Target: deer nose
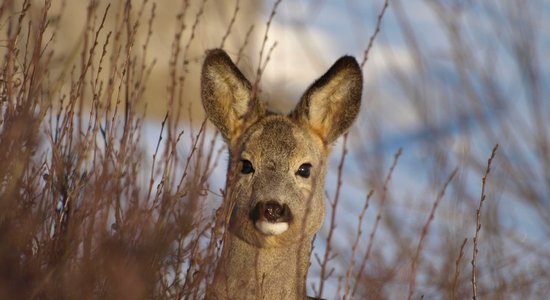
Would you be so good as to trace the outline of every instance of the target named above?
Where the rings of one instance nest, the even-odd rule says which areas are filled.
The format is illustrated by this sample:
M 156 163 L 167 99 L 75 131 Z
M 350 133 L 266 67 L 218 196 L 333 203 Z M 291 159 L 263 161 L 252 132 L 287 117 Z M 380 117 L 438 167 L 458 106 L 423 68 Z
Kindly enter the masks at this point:
M 282 204 L 274 200 L 264 201 L 258 202 L 254 208 L 251 213 L 251 219 L 254 221 L 260 221 L 265 220 L 272 223 L 284 222 L 288 222 L 291 220 L 292 216 L 290 209 L 287 204 Z

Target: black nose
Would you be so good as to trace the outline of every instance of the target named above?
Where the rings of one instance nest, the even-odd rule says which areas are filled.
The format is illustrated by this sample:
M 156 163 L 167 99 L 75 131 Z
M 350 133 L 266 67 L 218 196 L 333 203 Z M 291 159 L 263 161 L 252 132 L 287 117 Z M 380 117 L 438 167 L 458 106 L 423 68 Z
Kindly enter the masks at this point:
M 253 221 L 264 220 L 272 223 L 281 222 L 288 222 L 292 219 L 292 215 L 290 209 L 287 204 L 280 204 L 279 202 L 272 200 L 266 202 L 264 201 L 258 202 L 254 208 L 251 212 L 250 216 Z

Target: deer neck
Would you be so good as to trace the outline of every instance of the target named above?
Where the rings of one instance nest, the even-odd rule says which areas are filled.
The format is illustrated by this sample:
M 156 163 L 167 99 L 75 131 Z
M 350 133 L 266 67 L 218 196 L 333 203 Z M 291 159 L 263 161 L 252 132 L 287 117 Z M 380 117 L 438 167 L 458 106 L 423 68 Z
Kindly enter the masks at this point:
M 218 297 L 222 299 L 305 299 L 305 285 L 308 268 L 312 242 L 312 237 L 304 238 L 302 243 L 296 243 L 287 247 L 265 248 L 259 248 L 246 242 L 234 235 L 230 234 L 224 246 L 224 250 L 215 275 L 214 290 Z

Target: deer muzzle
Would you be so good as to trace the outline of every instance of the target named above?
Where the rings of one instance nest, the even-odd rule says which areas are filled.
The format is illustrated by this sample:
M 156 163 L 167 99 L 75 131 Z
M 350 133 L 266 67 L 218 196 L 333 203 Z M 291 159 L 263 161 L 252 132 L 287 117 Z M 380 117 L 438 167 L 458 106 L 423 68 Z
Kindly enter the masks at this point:
M 251 212 L 250 216 L 256 227 L 260 232 L 266 235 L 277 235 L 286 231 L 289 227 L 289 223 L 292 219 L 292 214 L 287 204 L 282 204 L 274 200 L 262 201 L 258 202 Z

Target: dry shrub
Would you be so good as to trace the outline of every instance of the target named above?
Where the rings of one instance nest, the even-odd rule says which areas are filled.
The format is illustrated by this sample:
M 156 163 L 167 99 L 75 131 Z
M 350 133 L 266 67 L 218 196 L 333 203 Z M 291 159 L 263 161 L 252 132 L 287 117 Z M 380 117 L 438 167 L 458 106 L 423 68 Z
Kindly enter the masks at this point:
M 138 299 L 142 298 L 201 299 L 212 276 L 220 250 L 225 217 L 223 208 L 213 214 L 223 195 L 212 182 L 213 170 L 222 169 L 224 150 L 215 134 L 208 134 L 205 120 L 197 116 L 196 89 L 204 36 L 200 32 L 203 23 L 221 2 L 184 1 L 168 21 L 175 31 L 166 61 L 160 99 L 166 106 L 151 105 L 148 85 L 152 76 L 159 76 L 158 63 L 151 54 L 159 21 L 157 4 L 147 1 L 91 1 L 81 9 L 85 17 L 83 29 L 74 45 L 63 44 L 62 20 L 74 12 L 64 9 L 65 2 L 5 1 L 0 4 L 2 69 L 0 80 L 0 299 L 45 299 L 82 298 Z M 418 148 L 406 146 L 391 158 L 370 149 L 367 145 L 381 141 L 377 126 L 361 124 L 369 129 L 368 142 L 359 137 L 365 133 L 352 132 L 337 154 L 335 196 L 329 196 L 327 231 L 319 236 L 310 279 L 311 293 L 346 299 L 427 298 L 431 299 L 498 298 L 542 298 L 548 295 L 549 247 L 512 227 L 503 217 L 521 222 L 520 216 L 501 209 L 499 201 L 534 212 L 536 224 L 549 233 L 548 195 L 550 158 L 548 129 L 548 71 L 541 67 L 541 34 L 535 5 L 511 0 L 496 4 L 476 4 L 472 2 L 423 1 L 439 21 L 451 47 L 444 65 L 457 75 L 456 84 L 433 90 L 433 69 L 440 61 L 432 59 L 403 7 L 404 1 L 381 1 L 379 17 L 373 30 L 361 30 L 368 37 L 362 65 L 368 69 L 367 56 L 380 30 L 386 8 L 392 14 L 415 63 L 413 72 L 406 74 L 396 69 L 393 75 L 394 88 L 400 90 L 427 133 Z M 462 16 L 495 8 L 499 13 L 488 25 L 517 69 L 525 107 L 514 115 L 515 99 L 492 75 L 500 64 L 489 55 L 494 44 L 480 45 L 466 33 L 471 29 Z M 211 47 L 232 45 L 238 60 L 260 54 L 256 75 L 258 83 L 275 44 L 266 44 L 270 24 L 281 1 L 275 1 L 261 49 L 249 49 L 252 27 L 236 25 L 248 3 L 237 1 L 226 7 L 229 15 Z M 401 172 L 399 158 L 417 150 L 428 158 L 421 171 L 429 178 L 425 194 L 412 196 L 391 181 Z M 356 151 L 352 159 L 364 173 L 360 175 L 363 201 L 349 209 L 345 203 L 347 150 Z M 454 151 L 439 121 L 453 117 L 465 145 L 477 151 Z M 419 198 L 427 199 L 410 209 L 411 218 L 403 219 L 398 197 L 405 197 L 407 205 Z M 143 133 L 150 127 L 161 130 L 153 140 Z M 155 118 L 145 114 L 146 106 L 154 106 Z M 347 214 L 346 222 L 338 223 L 337 214 Z M 486 60 L 480 59 L 480 49 L 487 52 Z M 501 146 L 497 152 L 490 153 L 497 142 Z M 511 22 L 503 28 L 501 17 Z

